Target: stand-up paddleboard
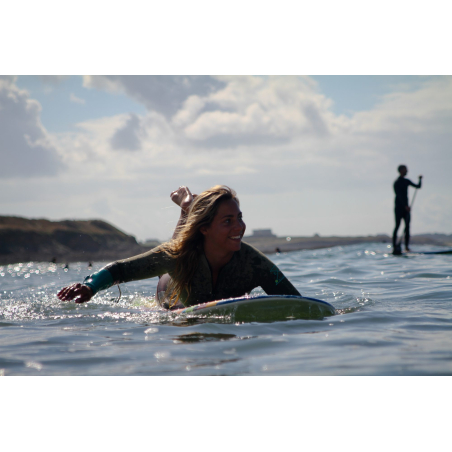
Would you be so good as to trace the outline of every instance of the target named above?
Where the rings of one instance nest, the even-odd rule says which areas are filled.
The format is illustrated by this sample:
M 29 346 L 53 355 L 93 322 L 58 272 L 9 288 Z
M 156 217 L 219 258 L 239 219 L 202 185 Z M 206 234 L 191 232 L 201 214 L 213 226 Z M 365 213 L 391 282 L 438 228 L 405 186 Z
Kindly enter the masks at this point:
M 393 253 L 393 255 L 405 256 L 418 255 L 435 255 L 452 254 L 452 250 L 444 250 L 442 251 L 431 251 L 421 252 L 411 251 L 398 254 L 399 253 Z
M 410 252 L 407 254 L 420 254 L 424 255 L 424 254 L 428 255 L 435 254 L 452 254 L 452 250 L 446 250 L 442 251 L 438 251 L 422 252 Z
M 331 316 L 335 314 L 335 308 L 330 304 L 321 300 L 301 296 L 287 295 L 252 295 L 243 297 L 220 300 L 209 302 L 192 306 L 186 308 L 169 311 L 171 314 L 180 315 L 186 315 L 200 317 L 231 317 L 231 320 L 237 322 L 266 322 L 299 319 L 321 319 L 327 316 Z

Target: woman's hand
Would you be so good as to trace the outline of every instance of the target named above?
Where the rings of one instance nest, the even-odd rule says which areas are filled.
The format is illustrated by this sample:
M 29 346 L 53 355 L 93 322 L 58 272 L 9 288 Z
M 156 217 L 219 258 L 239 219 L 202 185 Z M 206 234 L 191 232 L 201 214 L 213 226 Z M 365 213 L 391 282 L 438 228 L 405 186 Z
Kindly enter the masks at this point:
M 69 301 L 73 300 L 77 303 L 83 303 L 89 301 L 93 296 L 91 288 L 87 286 L 80 283 L 75 283 L 62 289 L 57 295 L 58 298 L 63 301 Z
M 193 200 L 196 196 L 191 193 L 188 187 L 182 186 L 170 194 L 171 200 L 176 204 L 181 207 L 182 210 L 186 213 L 188 213 L 189 208 L 192 204 Z

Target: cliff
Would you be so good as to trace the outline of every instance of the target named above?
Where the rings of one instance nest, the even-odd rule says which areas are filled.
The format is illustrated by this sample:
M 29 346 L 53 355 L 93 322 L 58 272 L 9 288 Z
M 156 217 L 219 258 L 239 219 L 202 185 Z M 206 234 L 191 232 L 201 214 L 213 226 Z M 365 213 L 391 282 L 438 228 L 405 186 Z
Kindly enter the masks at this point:
M 9 216 L 0 216 L 0 264 L 5 264 L 32 261 L 50 261 L 55 258 L 57 262 L 100 261 L 121 259 L 145 252 L 151 248 L 139 245 L 133 236 L 128 235 L 106 222 L 99 220 L 75 220 L 51 221 L 44 219 L 31 219 Z

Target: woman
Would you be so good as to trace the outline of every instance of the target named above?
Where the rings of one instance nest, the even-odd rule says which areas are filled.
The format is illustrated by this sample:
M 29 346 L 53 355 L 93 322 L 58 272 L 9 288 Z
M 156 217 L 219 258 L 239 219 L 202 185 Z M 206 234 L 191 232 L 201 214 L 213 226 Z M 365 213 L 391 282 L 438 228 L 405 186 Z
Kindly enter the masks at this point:
M 86 278 L 83 284 L 77 283 L 62 289 L 57 295 L 63 301 L 73 300 L 77 303 L 87 302 L 99 291 L 120 283 L 170 274 L 165 295 L 169 301 L 168 307 L 174 307 L 180 302 L 184 307 L 209 301 L 242 296 L 259 286 L 268 294 L 300 295 L 298 291 L 268 258 L 250 245 L 241 242 L 246 228 L 235 191 L 225 186 L 215 186 L 194 197 L 186 187 L 182 187 L 171 195 L 172 200 L 182 207 L 182 214 L 172 240 L 157 247 L 143 254 L 111 263 L 96 273 Z

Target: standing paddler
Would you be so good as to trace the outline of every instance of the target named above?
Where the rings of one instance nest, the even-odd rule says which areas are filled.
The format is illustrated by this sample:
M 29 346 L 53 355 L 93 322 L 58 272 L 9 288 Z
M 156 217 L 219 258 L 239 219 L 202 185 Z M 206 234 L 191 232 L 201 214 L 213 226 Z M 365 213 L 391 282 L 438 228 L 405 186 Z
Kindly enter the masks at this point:
M 405 247 L 406 251 L 410 251 L 409 247 L 411 210 L 408 199 L 408 187 L 412 186 L 417 189 L 421 189 L 422 179 L 422 175 L 420 175 L 418 184 L 414 184 L 411 180 L 405 178 L 408 170 L 406 165 L 399 165 L 398 170 L 400 175 L 394 183 L 395 201 L 395 228 L 393 232 L 393 254 L 401 254 L 401 243 L 397 243 L 397 235 L 402 219 L 405 221 Z

